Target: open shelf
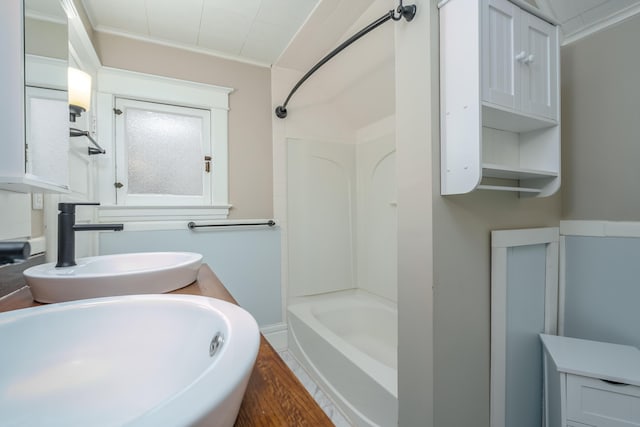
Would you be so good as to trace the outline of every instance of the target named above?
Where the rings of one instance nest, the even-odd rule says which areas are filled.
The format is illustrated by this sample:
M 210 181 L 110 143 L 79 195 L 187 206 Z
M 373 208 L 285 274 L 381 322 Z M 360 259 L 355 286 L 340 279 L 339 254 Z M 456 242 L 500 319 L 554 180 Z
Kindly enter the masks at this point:
M 0 189 L 14 192 L 25 193 L 33 192 L 54 193 L 59 193 L 61 194 L 70 192 L 68 185 L 63 185 L 43 180 L 30 174 L 25 174 L 21 176 L 0 176 Z
M 550 178 L 554 178 L 558 176 L 558 172 L 523 168 L 519 168 L 491 163 L 483 163 L 483 177 L 518 180 L 529 179 Z
M 520 187 L 505 186 L 491 185 L 480 185 L 476 188 L 479 190 L 483 190 L 506 191 L 515 192 L 534 193 L 541 193 L 541 189 L 534 188 Z
M 482 103 L 482 117 L 483 125 L 488 127 L 506 130 L 519 133 L 526 132 L 551 127 L 558 125 L 558 121 L 547 118 L 524 114 L 518 114 L 512 110 L 484 101 Z

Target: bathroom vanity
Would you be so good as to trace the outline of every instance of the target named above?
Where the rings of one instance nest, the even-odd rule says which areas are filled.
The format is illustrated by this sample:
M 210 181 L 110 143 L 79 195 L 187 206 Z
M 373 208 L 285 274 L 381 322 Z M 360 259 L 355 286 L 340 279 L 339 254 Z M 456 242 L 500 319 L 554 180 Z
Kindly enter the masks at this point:
M 547 427 L 622 427 L 640 425 L 640 351 L 636 347 L 558 336 L 540 334 L 545 353 L 544 361 L 545 377 L 545 418 Z
M 237 427 L 268 426 L 333 426 L 333 424 L 263 336 L 261 336 L 260 348 L 235 425 Z M 199 295 L 216 298 L 236 304 L 236 302 L 213 272 L 207 265 L 202 265 L 195 283 L 170 293 L 177 294 Z M 0 300 L 0 312 L 41 305 L 34 301 L 27 286 Z

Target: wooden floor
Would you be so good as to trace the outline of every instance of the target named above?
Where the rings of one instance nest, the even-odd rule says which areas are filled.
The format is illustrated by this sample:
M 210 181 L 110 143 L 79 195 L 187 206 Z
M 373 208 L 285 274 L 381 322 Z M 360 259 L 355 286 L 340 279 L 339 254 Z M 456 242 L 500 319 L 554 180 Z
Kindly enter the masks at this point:
M 235 424 L 236 427 L 301 427 L 305 426 L 322 427 L 332 427 L 333 424 L 300 382 L 282 360 L 262 335 L 258 356 Z M 186 287 L 171 293 L 209 296 L 238 304 L 207 265 L 203 265 L 200 270 L 197 281 Z M 34 301 L 27 287 L 0 301 L 0 312 L 40 305 Z

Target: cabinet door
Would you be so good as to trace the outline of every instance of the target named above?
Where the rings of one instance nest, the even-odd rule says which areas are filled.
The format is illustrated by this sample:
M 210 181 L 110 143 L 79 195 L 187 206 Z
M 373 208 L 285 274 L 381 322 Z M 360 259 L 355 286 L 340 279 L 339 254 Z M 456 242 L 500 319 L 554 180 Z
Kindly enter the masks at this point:
M 517 52 L 521 37 L 519 8 L 507 0 L 485 0 L 483 4 L 482 17 L 482 69 L 483 101 L 511 109 L 518 109 L 520 104 L 518 88 L 520 84 L 520 80 L 515 57 L 521 52 Z
M 557 119 L 558 68 L 557 63 L 557 34 L 556 27 L 526 12 L 522 12 L 522 50 L 526 55 L 522 61 L 518 64 L 522 72 L 521 81 L 521 103 L 523 112 L 537 115 L 553 119 Z

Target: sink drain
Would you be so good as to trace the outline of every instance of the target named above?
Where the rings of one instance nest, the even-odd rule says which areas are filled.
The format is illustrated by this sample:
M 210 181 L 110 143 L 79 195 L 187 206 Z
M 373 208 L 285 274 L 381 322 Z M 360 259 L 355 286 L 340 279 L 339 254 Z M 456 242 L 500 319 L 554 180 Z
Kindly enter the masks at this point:
M 224 335 L 220 332 L 218 332 L 212 339 L 210 343 L 209 351 L 210 357 L 213 357 L 219 350 L 222 346 L 224 342 Z

